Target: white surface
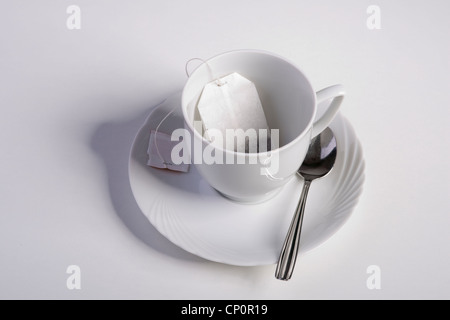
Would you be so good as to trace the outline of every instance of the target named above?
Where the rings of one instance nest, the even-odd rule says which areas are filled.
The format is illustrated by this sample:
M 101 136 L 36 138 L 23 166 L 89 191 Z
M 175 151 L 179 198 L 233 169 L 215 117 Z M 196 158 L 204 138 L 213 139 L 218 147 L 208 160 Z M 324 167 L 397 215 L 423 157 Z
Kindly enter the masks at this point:
M 190 170 L 187 174 L 181 174 L 149 168 L 147 164 L 147 148 L 151 130 L 161 124 L 160 130 L 169 134 L 178 129 L 184 127 L 184 120 L 181 108 L 181 93 L 170 97 L 152 111 L 137 134 L 131 149 L 129 166 L 130 186 L 139 207 L 155 228 L 174 243 L 187 251 L 209 260 L 233 265 L 254 266 L 275 264 L 300 197 L 303 181 L 300 177 L 295 176 L 272 198 L 266 202 L 250 205 L 230 201 L 214 190 L 201 175 L 195 165 L 191 165 Z M 327 240 L 340 229 L 350 216 L 363 189 L 364 173 L 364 163 L 361 146 L 349 122 L 340 113 L 330 125 L 335 135 L 337 143 L 337 156 L 333 170 L 325 178 L 315 180 L 309 193 L 306 208 L 307 214 L 303 222 L 300 253 L 302 255 Z M 328 106 L 328 102 L 319 106 L 319 113 L 324 113 Z
M 0 188 L 0 298 L 139 298 L 162 299 L 188 298 L 259 299 L 344 298 L 381 299 L 450 298 L 450 252 L 449 149 L 450 55 L 448 1 L 321 1 L 316 3 L 303 1 L 136 1 L 132 4 L 118 0 L 34 1 L 3 1 L 0 22 L 0 88 L 2 115 L 0 119 L 0 174 L 2 181 Z M 341 109 L 352 124 L 363 146 L 366 163 L 365 189 L 352 217 L 332 239 L 299 259 L 293 280 L 281 283 L 273 277 L 275 266 L 253 267 L 232 267 L 200 259 L 173 245 L 156 231 L 141 213 L 131 194 L 127 173 L 128 152 L 133 138 L 151 108 L 182 86 L 185 80 L 184 63 L 192 57 L 207 58 L 222 51 L 250 48 L 272 51 L 293 60 L 304 70 L 317 90 L 334 83 L 343 83 L 348 93 Z M 381 31 L 366 28 L 367 6 L 377 4 L 381 10 Z M 76 3 L 81 9 L 81 30 L 68 30 L 66 7 Z M 81 290 L 67 290 L 68 265 L 78 265 L 81 269 Z M 369 290 L 366 284 L 370 264 L 381 267 L 381 290 Z

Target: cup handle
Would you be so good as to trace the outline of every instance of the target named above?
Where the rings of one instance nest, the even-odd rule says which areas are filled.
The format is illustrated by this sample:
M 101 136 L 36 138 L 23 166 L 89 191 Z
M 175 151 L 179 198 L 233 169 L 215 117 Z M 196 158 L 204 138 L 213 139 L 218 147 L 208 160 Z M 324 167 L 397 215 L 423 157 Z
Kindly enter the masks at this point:
M 312 130 L 312 138 L 316 137 L 319 134 L 331 123 L 335 116 L 342 102 L 345 95 L 345 91 L 343 85 L 336 85 L 330 86 L 321 90 L 316 93 L 317 99 L 317 105 L 322 102 L 327 100 L 332 99 L 330 104 L 324 114 L 318 119 L 314 122 Z

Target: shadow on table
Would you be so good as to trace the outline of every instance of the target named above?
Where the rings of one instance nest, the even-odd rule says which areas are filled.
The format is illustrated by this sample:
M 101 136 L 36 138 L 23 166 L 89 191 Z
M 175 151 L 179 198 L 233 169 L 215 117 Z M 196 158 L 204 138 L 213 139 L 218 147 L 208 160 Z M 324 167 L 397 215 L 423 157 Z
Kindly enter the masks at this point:
M 160 252 L 176 258 L 192 261 L 202 261 L 204 260 L 185 251 L 173 244 L 160 234 L 142 213 L 135 200 L 130 187 L 128 173 L 128 158 L 133 139 L 139 129 L 143 124 L 151 109 L 148 110 L 131 119 L 125 120 L 121 122 L 109 122 L 101 123 L 95 130 L 91 140 L 91 146 L 95 153 L 98 154 L 103 161 L 107 172 L 109 190 L 111 201 L 118 216 L 133 234 L 139 239 L 152 248 Z
M 108 181 L 107 181 L 112 204 L 116 213 L 130 231 L 139 239 L 147 245 L 157 251 L 175 258 L 187 261 L 196 262 L 200 262 L 206 265 L 213 264 L 218 268 L 219 272 L 232 273 L 238 272 L 239 277 L 250 283 L 257 284 L 260 279 L 267 278 L 267 270 L 272 266 L 249 267 L 241 267 L 219 264 L 205 260 L 186 251 L 178 247 L 163 236 L 148 220 L 141 211 L 135 200 L 129 183 L 128 168 L 129 154 L 134 137 L 144 123 L 152 108 L 149 109 L 131 118 L 118 122 L 107 122 L 99 124 L 95 130 L 90 142 L 92 150 L 102 159 L 106 169 Z

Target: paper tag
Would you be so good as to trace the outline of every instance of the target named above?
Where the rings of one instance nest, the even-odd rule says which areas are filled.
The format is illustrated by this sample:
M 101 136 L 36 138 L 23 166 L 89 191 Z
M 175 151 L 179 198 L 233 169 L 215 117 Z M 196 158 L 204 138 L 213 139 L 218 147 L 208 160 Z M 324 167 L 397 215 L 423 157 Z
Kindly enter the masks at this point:
M 205 132 L 205 137 L 211 141 L 214 145 L 235 151 L 241 151 L 249 152 L 249 139 L 256 138 L 256 146 L 258 142 L 259 129 L 266 129 L 269 136 L 269 129 L 259 96 L 254 83 L 237 73 L 233 73 L 205 85 L 198 103 L 198 109 L 203 125 Z M 250 135 L 245 139 L 233 139 L 231 142 L 226 139 L 226 129 L 241 129 L 245 132 L 249 129 L 255 130 L 256 137 Z M 218 130 L 222 133 L 223 141 L 212 141 L 208 132 L 213 129 Z M 221 144 L 225 141 L 224 145 Z
M 173 170 L 173 171 L 188 172 L 189 168 L 189 164 L 182 163 L 178 165 L 172 163 L 171 158 L 171 153 L 173 148 L 179 141 L 171 141 L 171 137 L 167 134 L 161 132 L 157 132 L 152 130 L 150 134 L 149 143 L 147 152 L 149 157 L 148 158 L 147 165 L 158 168 Z

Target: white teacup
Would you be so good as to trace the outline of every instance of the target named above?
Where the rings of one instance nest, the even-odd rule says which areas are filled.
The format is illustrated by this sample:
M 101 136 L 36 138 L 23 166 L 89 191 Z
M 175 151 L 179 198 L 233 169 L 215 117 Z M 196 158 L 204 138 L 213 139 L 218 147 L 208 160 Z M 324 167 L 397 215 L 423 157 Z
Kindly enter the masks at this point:
M 208 60 L 192 72 L 184 87 L 182 95 L 182 110 L 186 128 L 192 137 L 192 145 L 190 151 L 191 160 L 205 180 L 224 196 L 239 202 L 259 202 L 268 199 L 278 192 L 294 175 L 304 160 L 310 141 L 330 124 L 338 110 L 345 93 L 342 85 L 330 86 L 316 93 L 308 79 L 299 68 L 283 58 L 268 52 L 249 50 L 239 50 L 220 54 Z M 279 129 L 279 147 L 269 152 L 257 153 L 241 153 L 213 146 L 202 135 L 201 128 L 194 127 L 194 122 L 199 119 L 197 104 L 204 86 L 212 81 L 211 72 L 215 79 L 236 72 L 255 83 L 270 129 Z M 208 152 L 220 152 L 229 159 L 236 159 L 233 163 L 206 163 L 193 158 L 195 152 L 204 152 L 206 147 Z M 330 99 L 330 105 L 320 118 L 316 120 L 317 104 Z

